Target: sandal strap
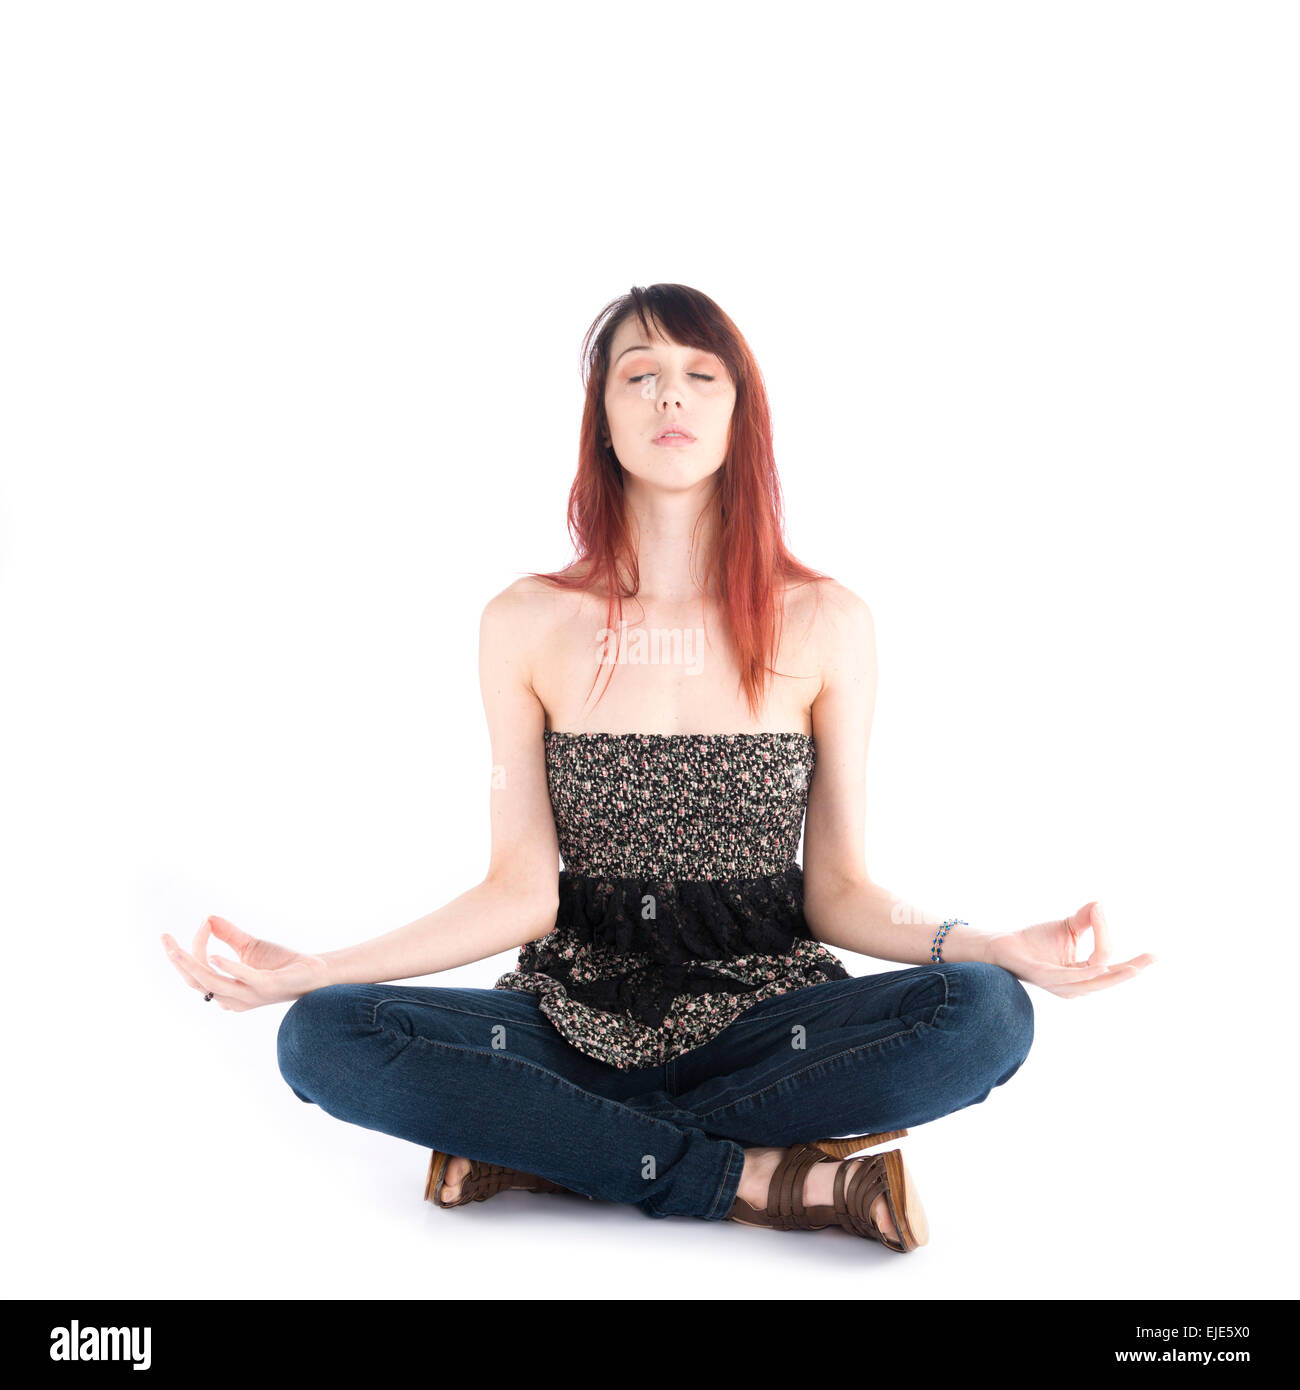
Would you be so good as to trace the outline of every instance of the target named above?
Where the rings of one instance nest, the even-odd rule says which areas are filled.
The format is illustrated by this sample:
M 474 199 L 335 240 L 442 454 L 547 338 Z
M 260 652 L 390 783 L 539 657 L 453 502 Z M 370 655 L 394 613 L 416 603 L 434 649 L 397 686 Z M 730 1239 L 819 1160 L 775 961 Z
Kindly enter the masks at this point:
M 485 1200 L 509 1188 L 510 1184 L 511 1170 L 501 1165 L 485 1163 L 477 1160 L 470 1160 L 470 1166 L 461 1186 L 462 1196 L 472 1200 Z
M 765 1214 L 775 1228 L 783 1230 L 816 1230 L 809 1220 L 803 1199 L 804 1181 L 809 1170 L 818 1163 L 832 1160 L 823 1152 L 805 1143 L 792 1148 L 780 1162 L 770 1180 Z
M 470 1167 L 462 1185 L 462 1195 L 470 1200 L 485 1200 L 503 1191 L 514 1190 L 543 1193 L 567 1191 L 561 1185 L 551 1180 L 502 1165 L 470 1160 Z
M 886 1238 L 870 1212 L 877 1196 L 884 1195 L 896 1229 L 904 1229 L 896 1209 L 883 1154 L 843 1161 L 835 1175 L 834 1192 L 834 1207 L 837 1221 L 840 1226 L 856 1235 L 875 1239 L 893 1250 L 903 1248 L 899 1243 Z

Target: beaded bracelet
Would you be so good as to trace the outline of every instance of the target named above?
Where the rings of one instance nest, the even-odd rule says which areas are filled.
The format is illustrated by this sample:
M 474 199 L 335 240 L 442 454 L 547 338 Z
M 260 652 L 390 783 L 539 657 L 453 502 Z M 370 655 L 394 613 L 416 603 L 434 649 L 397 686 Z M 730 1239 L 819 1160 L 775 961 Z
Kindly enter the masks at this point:
M 942 963 L 941 949 L 943 940 L 953 925 L 969 925 L 969 923 L 958 919 L 950 919 L 943 922 L 933 941 L 931 957 L 932 962 Z

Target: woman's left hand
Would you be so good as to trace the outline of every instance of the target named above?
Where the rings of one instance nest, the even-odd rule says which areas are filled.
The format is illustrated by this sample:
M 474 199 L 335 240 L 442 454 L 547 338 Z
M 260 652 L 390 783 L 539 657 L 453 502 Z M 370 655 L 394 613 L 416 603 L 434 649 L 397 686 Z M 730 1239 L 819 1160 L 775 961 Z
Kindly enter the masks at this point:
M 1119 964 L 1109 965 L 1110 949 L 1109 929 L 1099 903 L 1091 901 L 1070 917 L 992 936 L 987 941 L 985 960 L 1003 967 L 1023 981 L 1037 985 L 1063 998 L 1074 998 L 1132 979 L 1156 960 L 1148 953 Z M 1093 952 L 1086 960 L 1076 960 L 1078 939 L 1091 928 L 1093 936 Z

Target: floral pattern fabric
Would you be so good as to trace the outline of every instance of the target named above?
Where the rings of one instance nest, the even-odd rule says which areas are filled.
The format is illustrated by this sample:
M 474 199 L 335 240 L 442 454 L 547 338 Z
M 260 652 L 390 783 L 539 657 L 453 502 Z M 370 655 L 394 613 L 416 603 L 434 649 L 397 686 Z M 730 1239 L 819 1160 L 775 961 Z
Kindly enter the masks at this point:
M 516 967 L 493 986 L 538 994 L 541 1012 L 571 1044 L 591 1057 L 621 1069 L 659 1065 L 712 1039 L 748 1008 L 764 999 L 831 979 L 849 978 L 839 958 L 811 938 L 803 913 L 802 872 L 795 858 L 816 756 L 813 738 L 793 733 L 658 735 L 544 732 L 548 786 L 564 868 L 559 874 L 559 908 L 552 932 L 522 948 Z

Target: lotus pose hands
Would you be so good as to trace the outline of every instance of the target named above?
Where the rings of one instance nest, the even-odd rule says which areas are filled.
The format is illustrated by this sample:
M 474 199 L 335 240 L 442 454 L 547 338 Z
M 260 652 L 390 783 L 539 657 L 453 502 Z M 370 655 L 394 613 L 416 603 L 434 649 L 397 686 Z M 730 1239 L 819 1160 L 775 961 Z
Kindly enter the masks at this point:
M 278 944 L 249 935 L 221 916 L 207 916 L 195 937 L 192 952 L 185 952 L 170 935 L 162 934 L 161 941 L 181 977 L 193 988 L 212 996 L 225 1010 L 244 1011 L 263 1005 L 293 1000 L 328 983 L 328 967 L 324 958 L 297 952 Z M 238 958 L 234 961 L 215 955 L 209 959 L 205 950 L 212 934 L 228 945 Z
M 1068 918 L 1039 924 L 1017 931 L 991 935 L 986 944 L 986 960 L 1003 967 L 1019 978 L 1067 999 L 1091 993 L 1133 978 L 1156 960 L 1148 952 L 1116 965 L 1108 965 L 1111 951 L 1109 929 L 1099 902 L 1090 902 Z M 1079 939 L 1090 929 L 1093 935 L 1093 951 L 1085 961 L 1076 959 Z

